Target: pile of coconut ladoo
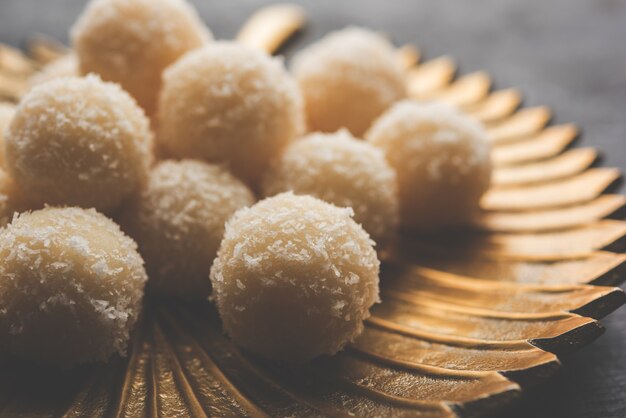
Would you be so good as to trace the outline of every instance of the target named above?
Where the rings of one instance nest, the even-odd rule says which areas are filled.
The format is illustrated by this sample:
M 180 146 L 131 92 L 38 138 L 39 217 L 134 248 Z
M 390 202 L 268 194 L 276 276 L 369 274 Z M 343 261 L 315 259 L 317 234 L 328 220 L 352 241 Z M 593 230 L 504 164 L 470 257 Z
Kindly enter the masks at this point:
M 282 61 L 245 44 L 213 40 L 212 34 L 185 0 L 92 0 L 71 30 L 72 53 L 54 62 L 31 79 L 31 87 L 15 108 L 0 106 L 0 223 L 0 349 L 39 363 L 63 365 L 107 360 L 113 353 L 125 354 L 130 334 L 140 315 L 144 292 L 178 300 L 210 299 L 216 304 L 226 332 L 239 346 L 272 360 L 301 362 L 340 351 L 360 333 L 371 306 L 379 301 L 379 255 L 398 230 L 446 228 L 467 222 L 478 209 L 479 199 L 489 186 L 491 170 L 487 137 L 479 123 L 454 108 L 438 103 L 421 103 L 408 99 L 406 74 L 391 43 L 381 34 L 356 27 L 333 32 L 298 53 L 288 71 Z

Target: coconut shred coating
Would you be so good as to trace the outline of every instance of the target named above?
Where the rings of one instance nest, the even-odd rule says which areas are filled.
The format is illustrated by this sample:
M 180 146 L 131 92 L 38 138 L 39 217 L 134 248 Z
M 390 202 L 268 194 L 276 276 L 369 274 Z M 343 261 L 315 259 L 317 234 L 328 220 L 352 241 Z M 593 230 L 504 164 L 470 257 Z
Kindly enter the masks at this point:
M 404 74 L 397 59 L 392 45 L 381 35 L 366 29 L 351 27 L 330 33 L 320 40 L 299 52 L 293 59 L 292 71 L 303 93 L 308 127 L 312 131 L 333 132 L 343 127 L 347 128 L 354 136 L 361 137 L 376 118 L 395 102 L 406 97 L 406 84 Z
M 491 172 L 490 145 L 484 128 L 477 122 L 454 107 L 438 103 L 420 103 L 412 101 L 404 101 L 396 104 L 377 120 L 366 135 L 367 140 L 384 151 L 388 160 L 397 172 L 400 197 L 401 221 L 404 226 L 423 229 L 453 226 L 467 223 L 479 209 L 479 200 L 490 185 Z
M 236 175 L 254 187 L 271 159 L 303 131 L 302 101 L 298 88 L 285 69 L 281 61 L 255 49 L 229 42 L 218 42 L 189 53 L 165 71 L 159 106 L 157 140 L 167 155 L 178 158 L 198 158 L 209 162 L 224 164 Z
M 123 234 L 115 223 L 95 211 L 76 208 L 48 208 L 38 211 L 22 213 L 0 232 L 0 307 L 0 345 L 13 354 L 38 362 L 68 366 L 77 363 L 106 360 L 114 353 L 125 354 L 130 331 L 139 316 L 146 274 L 134 241 Z
M 308 194 L 340 207 L 353 207 L 355 221 L 361 224 L 379 246 L 390 238 L 398 222 L 398 202 L 396 178 L 395 173 L 386 160 L 381 150 L 363 141 L 355 139 L 346 129 L 332 134 L 313 133 L 293 143 L 285 151 L 273 164 L 264 177 L 263 192 L 267 197 L 281 192 L 292 191 L 297 194 Z
M 191 160 L 178 161 L 163 161 L 151 170 L 147 186 L 125 211 L 122 217 L 122 223 L 127 231 L 138 243 L 140 252 L 146 262 L 146 267 L 150 277 L 149 286 L 164 297 L 206 298 L 210 291 L 209 272 L 223 235 L 225 223 L 237 209 L 254 204 L 254 196 L 246 186 L 222 167 Z
M 136 99 L 149 115 L 155 111 L 163 70 L 187 52 L 203 45 L 212 39 L 211 33 L 198 16 L 194 8 L 185 0 L 92 0 L 74 26 L 71 31 L 73 45 L 79 59 L 79 68 L 83 74 L 94 73 L 99 74 L 104 80 L 117 82 Z
M 109 213 L 116 209 L 145 182 L 152 159 L 153 140 L 148 121 L 144 113 L 134 100 L 116 84 L 103 82 L 95 74 L 82 78 L 62 78 L 38 85 L 28 92 L 19 104 L 5 137 L 5 154 L 7 171 L 27 198 L 39 204 L 68 205 L 90 208 Z
M 334 354 L 359 335 L 363 328 L 363 320 L 369 316 L 369 309 L 378 299 L 379 261 L 368 234 L 352 218 L 352 208 L 340 208 L 309 196 L 297 196 L 291 193 L 284 193 L 261 201 L 252 207 L 239 210 L 227 224 L 224 238 L 211 272 L 213 294 L 226 331 L 236 343 L 268 358 L 290 362 L 306 361 L 323 354 Z

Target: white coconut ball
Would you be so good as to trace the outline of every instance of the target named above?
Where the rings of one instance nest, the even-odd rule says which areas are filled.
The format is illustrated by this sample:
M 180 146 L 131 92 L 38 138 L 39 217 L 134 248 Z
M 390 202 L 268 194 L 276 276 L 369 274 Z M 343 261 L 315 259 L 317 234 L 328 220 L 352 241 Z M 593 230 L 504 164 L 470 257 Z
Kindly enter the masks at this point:
M 236 343 L 263 356 L 280 361 L 295 362 L 307 361 L 322 354 L 335 354 L 362 332 L 364 319 L 370 316 L 369 309 L 378 299 L 379 261 L 368 235 L 351 217 L 352 209 L 340 208 L 309 196 L 297 196 L 290 193 L 284 193 L 264 200 L 251 207 L 239 210 L 227 224 L 224 238 L 211 272 L 213 294 L 226 331 Z
M 293 59 L 292 71 L 303 93 L 308 127 L 311 131 L 333 132 L 343 127 L 347 128 L 354 136 L 361 137 L 376 118 L 395 102 L 406 97 L 407 91 L 404 73 L 397 59 L 393 46 L 381 35 L 366 29 L 352 27 L 330 33 L 317 42 L 299 52 Z
M 114 353 L 125 354 L 130 332 L 140 313 L 146 274 L 134 241 L 123 234 L 115 223 L 94 210 L 74 208 L 47 208 L 39 211 L 23 213 L 0 231 L 0 343 L 9 353 L 37 362 L 67 366 L 78 363 L 107 360 Z
M 401 223 L 408 228 L 429 229 L 462 225 L 468 222 L 478 211 L 480 198 L 489 187 L 492 168 L 490 157 L 490 145 L 485 131 L 480 124 L 454 107 L 438 103 L 420 103 L 412 101 L 404 101 L 395 105 L 377 120 L 366 135 L 367 140 L 384 151 L 388 160 L 397 173 L 400 199 Z
M 300 135 L 303 129 L 302 101 L 298 88 L 279 60 L 270 57 L 265 53 L 239 44 L 224 42 L 210 45 L 186 55 L 165 72 L 163 90 L 160 96 L 157 141 L 165 153 L 176 158 L 199 158 L 209 162 L 225 164 L 236 175 L 254 187 L 271 159 L 293 140 Z
M 187 160 L 183 161 L 163 161 L 152 169 L 147 185 L 123 213 L 122 220 L 125 229 L 138 243 L 140 252 L 146 261 L 146 268 L 150 277 L 149 286 L 164 297 L 205 298 L 209 295 L 211 286 L 209 276 L 210 268 L 215 257 L 223 235 L 225 223 L 237 209 L 254 204 L 254 196 L 246 186 L 222 167 L 208 164 L 198 161 Z
M 71 36 L 74 48 L 79 59 L 79 67 L 83 74 L 94 73 L 99 74 L 104 80 L 118 83 L 136 99 L 150 116 L 155 111 L 163 70 L 187 52 L 202 46 L 212 39 L 211 33 L 198 16 L 194 8 L 185 0 L 92 0 L 71 30 Z
M 116 84 L 103 82 L 98 76 L 92 75 L 82 78 L 74 77 L 57 79 L 34 87 L 22 99 L 6 132 L 4 148 L 6 169 L 21 191 L 29 200 L 42 204 L 78 206 L 88 208 L 93 207 L 100 211 L 110 213 L 115 210 L 145 182 L 152 159 L 153 139 L 148 120 L 143 111 L 130 96 Z

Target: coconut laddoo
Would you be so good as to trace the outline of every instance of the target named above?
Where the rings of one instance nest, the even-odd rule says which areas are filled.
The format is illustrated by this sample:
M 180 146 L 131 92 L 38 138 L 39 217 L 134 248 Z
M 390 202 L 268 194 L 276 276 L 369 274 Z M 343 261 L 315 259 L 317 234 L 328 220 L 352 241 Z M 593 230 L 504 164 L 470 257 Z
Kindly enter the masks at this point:
M 227 224 L 223 241 L 211 271 L 213 293 L 225 330 L 236 343 L 267 358 L 289 362 L 307 361 L 322 354 L 335 354 L 362 332 L 364 319 L 369 317 L 369 309 L 378 299 L 379 261 L 368 235 L 351 217 L 352 208 L 340 208 L 312 197 L 284 193 L 259 202 L 252 207 L 239 210 Z
M 404 101 L 395 105 L 376 121 L 366 136 L 367 140 L 384 151 L 388 160 L 397 173 L 400 201 L 401 223 L 408 228 L 427 229 L 464 225 L 478 212 L 480 198 L 489 187 L 491 175 L 490 146 L 486 133 L 480 124 L 451 106 L 439 103 L 421 103 L 410 101 Z
M 303 127 L 302 101 L 297 86 L 278 59 L 272 58 L 260 51 L 236 43 L 219 42 L 189 53 L 165 71 L 163 85 L 159 103 L 157 141 L 165 153 L 177 158 L 199 158 L 209 162 L 226 164 L 233 173 L 254 187 L 268 164 L 269 160 L 279 153 L 288 143 L 301 134 Z
M 349 129 L 354 136 L 361 137 L 376 118 L 395 102 L 406 97 L 406 83 L 403 71 L 397 59 L 392 45 L 381 35 L 365 29 L 350 27 L 327 35 L 319 41 L 304 49 L 295 56 L 292 66 L 292 71 L 301 88 L 304 99 L 308 128 L 312 131 L 333 132 L 343 127 Z
M 311 134 L 291 144 L 284 152 L 270 167 L 263 180 L 263 192 L 266 197 L 282 192 L 291 191 L 297 194 L 308 194 L 340 207 L 350 207 L 354 209 L 354 220 L 362 225 L 377 244 L 384 244 L 390 237 L 398 222 L 398 198 L 395 172 L 387 162 L 381 150 L 363 141 L 356 139 L 346 129 L 331 134 L 317 133 Z
M 79 59 L 80 70 L 85 74 L 93 72 L 99 74 L 104 80 L 117 82 L 136 99 L 149 115 L 154 112 L 161 83 L 161 77 L 163 70 L 187 52 L 203 45 L 212 39 L 212 35 L 206 26 L 202 23 L 195 10 L 186 0 L 92 0 L 74 26 L 71 31 L 73 45 Z
M 139 316 L 146 274 L 134 241 L 123 234 L 115 223 L 95 211 L 76 208 L 48 208 L 38 211 L 23 213 L 0 231 L 0 338 L 0 344 L 9 352 L 36 362 L 67 366 L 78 363 L 107 360 L 113 353 L 125 354 L 130 331 Z
M 150 280 L 148 286 L 162 295 L 187 298 L 206 298 L 210 292 L 209 272 L 223 235 L 225 223 L 236 210 L 254 203 L 254 197 L 247 187 L 223 168 L 197 161 L 188 160 L 179 162 L 163 161 L 152 170 L 146 187 L 124 212 L 121 219 L 124 229 L 138 242 L 139 250 L 145 261 Z
M 82 78 L 64 78 L 48 82 L 35 87 L 26 94 L 18 106 L 5 136 L 5 154 L 7 171 L 26 198 L 41 204 L 93 207 L 100 211 L 109 213 L 114 210 L 145 181 L 152 158 L 152 136 L 146 116 L 133 99 L 116 84 L 102 82 L 95 74 Z

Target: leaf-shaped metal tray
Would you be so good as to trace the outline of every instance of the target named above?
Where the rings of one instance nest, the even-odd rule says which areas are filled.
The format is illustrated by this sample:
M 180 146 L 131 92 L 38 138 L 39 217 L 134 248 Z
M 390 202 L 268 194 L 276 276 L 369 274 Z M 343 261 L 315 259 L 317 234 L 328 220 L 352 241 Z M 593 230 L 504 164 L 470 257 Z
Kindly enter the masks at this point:
M 560 366 L 558 357 L 591 342 L 604 332 L 598 320 L 626 302 L 625 292 L 613 286 L 623 282 L 626 256 L 617 252 L 626 233 L 626 222 L 605 219 L 624 206 L 625 196 L 602 193 L 621 175 L 617 169 L 590 168 L 598 154 L 593 148 L 566 149 L 578 134 L 575 125 L 547 126 L 552 113 L 547 107 L 519 108 L 521 97 L 515 89 L 491 91 L 490 76 L 482 72 L 455 77 L 455 62 L 446 56 L 419 64 L 419 53 L 412 47 L 402 47 L 398 53 L 408 69 L 411 96 L 421 99 L 439 100 L 455 104 L 485 124 L 493 143 L 494 185 L 481 202 L 484 210 L 470 230 L 445 235 L 400 237 L 382 270 L 383 303 L 375 307 L 362 336 L 344 352 L 299 368 L 277 365 L 257 358 L 237 348 L 221 331 L 219 318 L 209 302 L 194 305 L 149 301 L 132 342 L 129 357 L 67 371 L 44 370 L 16 361 L 0 366 L 0 415 L 7 416 L 123 417 L 128 416 L 409 416 L 439 417 L 485 415 L 510 403 L 522 390 L 547 378 Z M 301 10 L 288 5 L 257 12 L 240 33 L 239 40 L 273 51 L 304 22 Z M 32 45 L 30 58 L 6 47 L 0 48 L 0 96 L 15 101 L 27 85 L 20 77 L 57 55 L 57 50 L 41 40 Z

